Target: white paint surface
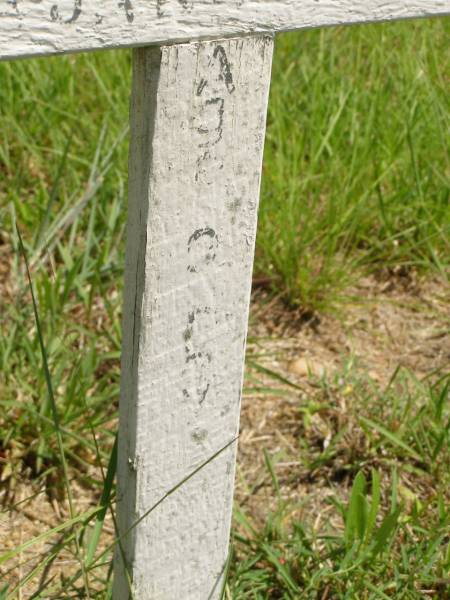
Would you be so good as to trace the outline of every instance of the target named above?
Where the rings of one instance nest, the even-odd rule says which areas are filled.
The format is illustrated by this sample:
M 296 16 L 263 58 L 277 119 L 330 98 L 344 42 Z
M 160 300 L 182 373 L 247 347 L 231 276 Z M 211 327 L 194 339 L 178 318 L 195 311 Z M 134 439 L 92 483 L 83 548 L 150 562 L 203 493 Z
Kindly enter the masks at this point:
M 122 541 L 134 584 L 134 597 L 140 600 L 211 600 L 219 598 L 228 546 L 245 345 L 273 40 L 268 36 L 260 36 L 135 50 L 131 124 L 128 245 L 127 249 L 118 478 L 118 507 L 122 533 L 138 520 L 171 489 L 225 446 L 228 447 L 157 507 Z M 115 600 L 127 600 L 128 594 L 119 553 L 116 559 Z
M 279 31 L 339 24 L 450 14 L 450 0 L 94 0 L 0 0 L 0 58 L 12 58 L 30 55 L 50 54 L 84 50 L 164 43 L 171 41 L 186 41 L 260 32 Z

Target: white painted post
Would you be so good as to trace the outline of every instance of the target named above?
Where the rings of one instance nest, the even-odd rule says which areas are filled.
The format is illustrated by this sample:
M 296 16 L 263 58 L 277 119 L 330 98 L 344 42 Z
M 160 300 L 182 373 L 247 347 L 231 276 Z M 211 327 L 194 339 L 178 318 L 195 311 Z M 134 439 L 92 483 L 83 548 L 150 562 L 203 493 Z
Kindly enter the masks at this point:
M 194 0 L 21 0 L 0 0 L 0 60 L 87 50 L 173 43 L 236 35 L 239 39 L 190 43 L 135 50 L 131 126 L 129 204 L 118 472 L 118 503 L 121 538 L 116 558 L 114 600 L 215 600 L 220 596 L 228 545 L 245 342 L 257 216 L 259 187 L 273 41 L 264 33 L 333 25 L 450 14 L 450 0 Z
M 118 477 L 118 507 L 123 552 L 117 552 L 114 591 L 114 600 L 207 600 L 220 598 L 228 549 L 242 380 L 265 126 L 273 43 L 271 36 L 247 37 L 134 50 L 134 89 L 131 104 L 131 145 L 129 167 L 129 212 L 124 319 Z M 171 495 L 165 496 L 184 481 Z

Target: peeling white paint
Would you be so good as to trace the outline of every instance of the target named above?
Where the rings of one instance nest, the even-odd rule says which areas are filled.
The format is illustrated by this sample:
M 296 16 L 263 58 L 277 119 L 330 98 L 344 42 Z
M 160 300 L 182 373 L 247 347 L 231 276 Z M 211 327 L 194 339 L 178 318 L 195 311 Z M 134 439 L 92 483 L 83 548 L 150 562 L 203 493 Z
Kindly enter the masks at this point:
M 0 0 L 0 59 L 107 48 L 113 48 L 195 40 L 249 34 L 259 32 L 273 32 L 321 26 L 450 14 L 450 0 L 221 0 L 86 0 Z
M 123 542 L 133 582 L 134 597 L 140 600 L 154 599 L 213 600 L 220 597 L 223 570 L 226 562 L 230 526 L 244 356 L 256 228 L 260 180 L 273 42 L 271 37 L 262 36 L 135 50 L 131 127 L 128 245 L 127 250 L 118 473 L 120 530 L 124 532 L 181 481 L 218 452 L 217 456 L 148 515 Z M 128 593 L 120 553 L 116 557 L 115 600 L 126 600 Z

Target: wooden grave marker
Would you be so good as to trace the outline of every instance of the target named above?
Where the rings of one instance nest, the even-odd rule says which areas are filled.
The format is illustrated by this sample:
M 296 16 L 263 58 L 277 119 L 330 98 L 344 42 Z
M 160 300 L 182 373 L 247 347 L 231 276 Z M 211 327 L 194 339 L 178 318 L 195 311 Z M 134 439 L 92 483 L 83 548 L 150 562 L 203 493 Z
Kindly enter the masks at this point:
M 129 208 L 126 257 L 118 473 L 118 507 L 121 538 L 115 561 L 114 600 L 218 600 L 221 596 L 227 560 L 248 313 L 274 33 L 294 29 L 450 14 L 450 0 L 95 0 L 0 0 L 0 60 L 107 48 L 134 47 L 129 170 Z

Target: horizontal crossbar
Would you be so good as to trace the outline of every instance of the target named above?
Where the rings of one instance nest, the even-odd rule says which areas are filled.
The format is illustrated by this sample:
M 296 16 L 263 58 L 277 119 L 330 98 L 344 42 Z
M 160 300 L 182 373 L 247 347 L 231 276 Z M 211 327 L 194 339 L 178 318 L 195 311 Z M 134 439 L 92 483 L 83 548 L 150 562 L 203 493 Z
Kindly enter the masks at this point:
M 0 59 L 6 59 L 100 49 L 150 45 L 242 35 L 260 32 L 273 32 L 316 27 L 450 14 L 450 0 L 98 0 L 94 2 L 87 0 L 0 0 Z

